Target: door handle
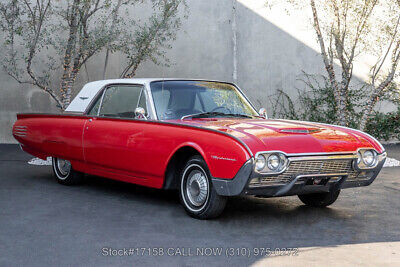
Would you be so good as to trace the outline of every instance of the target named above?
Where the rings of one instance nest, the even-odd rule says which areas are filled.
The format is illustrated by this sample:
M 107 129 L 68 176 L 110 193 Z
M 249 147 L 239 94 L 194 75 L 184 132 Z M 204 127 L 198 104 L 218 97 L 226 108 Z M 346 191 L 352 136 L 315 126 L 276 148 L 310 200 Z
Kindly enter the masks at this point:
M 92 119 L 89 119 L 89 122 L 92 122 Z

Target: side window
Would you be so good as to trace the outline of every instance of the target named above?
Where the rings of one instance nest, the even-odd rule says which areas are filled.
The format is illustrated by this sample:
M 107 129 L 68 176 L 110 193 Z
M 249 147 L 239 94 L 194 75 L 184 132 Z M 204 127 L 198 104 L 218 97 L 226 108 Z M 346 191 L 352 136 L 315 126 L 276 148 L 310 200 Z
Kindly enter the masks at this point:
M 98 98 L 96 102 L 88 114 L 88 115 L 97 116 L 100 105 L 101 100 L 102 96 L 102 93 Z
M 122 85 L 118 86 L 114 86 L 108 87 L 105 91 L 99 113 L 99 116 L 113 117 L 128 118 L 135 118 L 135 110 L 138 105 L 139 101 L 139 97 L 142 90 L 143 90 L 143 86 L 127 86 Z M 93 109 L 94 110 L 96 108 L 97 102 Z

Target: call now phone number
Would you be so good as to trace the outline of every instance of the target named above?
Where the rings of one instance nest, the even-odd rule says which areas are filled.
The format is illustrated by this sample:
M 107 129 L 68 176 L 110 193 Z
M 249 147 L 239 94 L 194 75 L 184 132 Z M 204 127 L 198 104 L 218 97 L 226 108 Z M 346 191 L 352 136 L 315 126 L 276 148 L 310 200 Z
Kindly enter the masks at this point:
M 272 248 L 262 247 L 258 248 L 238 247 L 229 247 L 225 248 L 219 247 L 203 247 L 199 248 L 181 247 L 171 247 L 167 248 L 159 247 L 142 247 L 117 249 L 104 247 L 102 250 L 102 256 L 185 256 L 183 257 L 192 256 L 215 256 L 238 257 L 257 257 L 280 256 L 298 256 L 299 252 L 299 248 Z
M 240 247 L 242 248 L 227 248 L 225 252 L 226 256 L 230 257 L 239 256 L 245 256 L 249 257 L 254 256 L 254 257 L 263 256 L 263 257 L 268 256 L 298 256 L 299 252 L 299 248 L 252 248 L 252 249 L 244 247 Z

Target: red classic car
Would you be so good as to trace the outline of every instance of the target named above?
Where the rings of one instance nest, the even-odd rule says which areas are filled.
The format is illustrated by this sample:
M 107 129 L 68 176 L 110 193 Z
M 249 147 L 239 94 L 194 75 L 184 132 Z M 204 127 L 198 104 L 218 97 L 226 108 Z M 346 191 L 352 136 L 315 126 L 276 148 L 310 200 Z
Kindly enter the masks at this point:
M 262 197 L 297 195 L 305 205 L 322 207 L 330 205 L 337 199 L 341 189 L 368 185 L 372 183 L 380 171 L 386 158 L 385 150 L 377 140 L 365 133 L 348 128 L 311 122 L 266 119 L 265 108 L 258 113 L 240 89 L 232 83 L 200 80 L 166 79 L 121 79 L 91 82 L 85 85 L 63 114 L 19 114 L 12 132 L 24 151 L 43 159 L 51 157 L 55 176 L 60 184 L 70 185 L 82 182 L 85 173 L 161 189 L 178 189 L 182 205 L 188 214 L 196 218 L 204 219 L 218 216 L 223 210 L 229 196 L 256 195 Z

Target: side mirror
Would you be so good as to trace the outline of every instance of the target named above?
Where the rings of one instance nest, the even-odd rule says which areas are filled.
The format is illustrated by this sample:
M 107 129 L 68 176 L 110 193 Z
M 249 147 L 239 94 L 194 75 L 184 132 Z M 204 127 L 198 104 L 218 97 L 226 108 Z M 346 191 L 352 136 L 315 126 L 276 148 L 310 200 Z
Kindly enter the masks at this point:
M 145 109 L 141 107 L 137 107 L 135 110 L 135 117 L 136 119 L 140 119 L 147 120 Z
M 262 118 L 267 119 L 267 112 L 265 108 L 260 108 L 259 110 L 259 114 Z

